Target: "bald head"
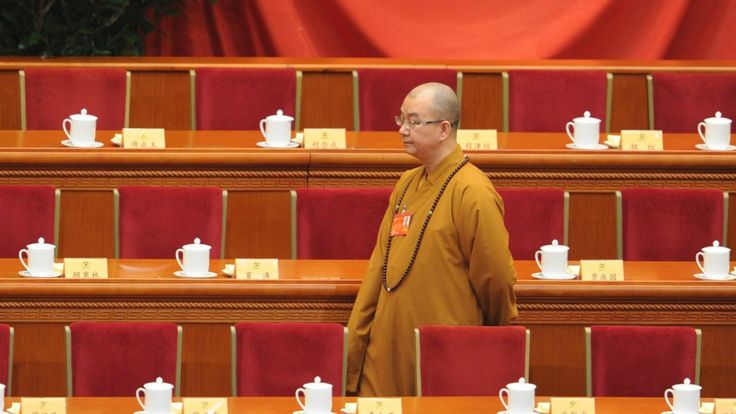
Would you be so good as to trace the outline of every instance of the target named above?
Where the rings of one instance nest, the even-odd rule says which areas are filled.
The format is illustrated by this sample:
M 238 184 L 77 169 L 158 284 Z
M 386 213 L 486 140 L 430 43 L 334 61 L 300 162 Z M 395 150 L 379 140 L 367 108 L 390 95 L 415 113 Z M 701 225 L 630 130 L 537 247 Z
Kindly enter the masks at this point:
M 419 85 L 409 92 L 408 97 L 415 98 L 426 96 L 430 98 L 431 107 L 427 109 L 433 112 L 437 119 L 448 120 L 452 125 L 455 131 L 460 117 L 460 105 L 457 96 L 452 88 L 444 84 L 436 82 L 431 82 Z

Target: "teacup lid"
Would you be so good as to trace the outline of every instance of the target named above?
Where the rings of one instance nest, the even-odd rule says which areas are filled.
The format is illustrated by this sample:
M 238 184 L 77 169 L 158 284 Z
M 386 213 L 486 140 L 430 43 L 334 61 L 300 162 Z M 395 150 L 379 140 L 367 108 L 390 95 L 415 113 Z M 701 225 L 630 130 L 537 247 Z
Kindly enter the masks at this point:
M 589 123 L 587 124 L 599 123 L 602 121 L 601 120 L 597 118 L 591 116 L 591 114 L 589 111 L 585 111 L 583 115 L 583 117 L 577 117 L 572 120 L 576 123 Z
M 157 377 L 155 382 L 151 382 L 144 384 L 144 388 L 148 390 L 164 390 L 173 389 L 173 385 L 168 383 L 163 382 L 163 380 L 161 377 Z
M 557 251 L 559 252 L 564 251 L 568 251 L 569 247 L 568 246 L 559 244 L 557 240 L 556 239 L 552 241 L 552 244 L 547 245 L 543 245 L 540 250 L 547 251 Z
M 76 114 L 70 115 L 70 119 L 71 118 L 75 120 L 86 121 L 92 121 L 97 119 L 97 117 L 93 115 L 89 114 L 85 108 L 82 108 L 79 114 Z
M 206 244 L 201 243 L 201 241 L 199 238 L 195 238 L 193 243 L 191 244 L 187 244 L 183 246 L 183 249 L 192 250 L 207 250 L 211 249 L 211 246 Z
M 292 116 L 284 115 L 283 110 L 279 109 L 278 108 L 276 115 L 271 115 L 265 118 L 269 121 L 286 122 L 288 122 L 295 120 Z
M 320 377 L 316 376 L 314 379 L 314 382 L 304 384 L 304 388 L 315 389 L 327 389 L 332 387 L 332 385 L 331 384 L 322 382 Z
M 42 237 L 40 237 L 37 243 L 32 243 L 27 245 L 27 248 L 32 249 L 54 249 L 56 245 L 48 243 L 45 243 L 45 239 Z
M 526 378 L 521 377 L 516 383 L 511 383 L 507 384 L 507 388 L 509 389 L 518 390 L 534 390 L 536 387 L 536 385 L 531 383 L 527 383 L 525 379 Z
M 702 249 L 705 252 L 713 253 L 720 252 L 729 252 L 731 248 L 720 246 L 719 240 L 718 242 L 717 240 L 713 242 L 712 246 L 707 246 Z
M 689 378 L 685 378 L 683 383 L 679 384 L 673 385 L 673 389 L 684 391 L 698 391 L 702 389 L 702 387 L 696 384 L 691 384 L 691 382 Z
M 714 117 L 710 117 L 705 119 L 705 123 L 710 124 L 728 124 L 732 122 L 732 120 L 728 118 L 722 116 L 721 112 L 717 110 Z

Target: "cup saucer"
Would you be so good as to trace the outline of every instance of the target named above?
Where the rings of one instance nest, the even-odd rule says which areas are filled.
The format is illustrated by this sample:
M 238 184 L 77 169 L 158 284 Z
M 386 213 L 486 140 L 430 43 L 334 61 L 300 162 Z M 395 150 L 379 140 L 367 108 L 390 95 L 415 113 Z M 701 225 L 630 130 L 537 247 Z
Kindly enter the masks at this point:
M 175 276 L 182 278 L 196 279 L 213 278 L 217 276 L 217 273 L 213 272 L 207 272 L 206 274 L 202 275 L 189 275 L 185 273 L 186 272 L 180 270 L 180 271 L 173 272 Z
M 265 141 L 261 141 L 256 143 L 257 147 L 268 148 L 294 148 L 299 147 L 299 143 L 293 141 L 289 141 L 289 143 L 285 146 L 274 146 L 270 145 Z
M 725 281 L 736 280 L 736 274 L 730 273 L 724 278 L 716 278 L 710 277 L 702 273 L 697 273 L 693 275 L 693 276 L 698 279 L 702 280 L 715 281 Z
M 24 271 L 19 271 L 18 274 L 23 277 L 30 278 L 54 278 L 62 276 L 62 272 L 55 271 L 53 272 L 49 275 L 39 276 L 33 275 L 29 272 L 26 270 L 22 270 Z
M 730 145 L 724 149 L 718 149 L 712 148 L 703 143 L 699 143 L 701 144 L 694 144 L 697 149 L 709 151 L 731 151 L 736 150 L 736 145 Z
M 534 272 L 536 273 L 532 273 L 532 277 L 536 279 L 549 280 L 571 280 L 576 278 L 576 275 L 571 273 L 567 273 L 564 275 L 560 277 L 550 277 L 544 276 L 544 274 L 540 272 Z
M 101 142 L 93 141 L 90 145 L 82 146 L 75 144 L 70 140 L 63 140 L 62 139 L 61 144 L 67 147 L 76 148 L 99 148 L 105 145 Z
M 566 148 L 578 150 L 590 150 L 592 151 L 605 150 L 609 148 L 607 145 L 601 144 L 596 144 L 596 146 L 591 148 L 582 148 L 577 146 L 573 143 L 568 143 L 570 144 L 566 144 Z

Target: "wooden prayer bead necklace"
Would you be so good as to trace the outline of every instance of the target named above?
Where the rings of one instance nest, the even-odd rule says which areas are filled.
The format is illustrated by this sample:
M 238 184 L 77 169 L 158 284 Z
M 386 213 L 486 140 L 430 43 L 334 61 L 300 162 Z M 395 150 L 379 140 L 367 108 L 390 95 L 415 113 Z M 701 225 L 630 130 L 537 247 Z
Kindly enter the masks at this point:
M 447 177 L 434 200 L 432 205 L 426 217 L 420 230 L 417 242 L 413 250 L 411 258 L 407 267 L 398 281 L 392 286 L 388 286 L 387 279 L 387 269 L 389 256 L 393 238 L 389 225 L 389 234 L 384 256 L 382 271 L 382 286 L 387 292 L 391 292 L 399 287 L 399 286 L 407 276 L 411 270 L 413 266 L 424 236 L 426 228 L 441 197 L 454 176 L 463 166 L 469 162 L 469 158 L 466 156 Z M 407 191 L 411 185 L 415 177 L 412 178 L 402 192 L 394 208 L 394 215 L 396 215 Z

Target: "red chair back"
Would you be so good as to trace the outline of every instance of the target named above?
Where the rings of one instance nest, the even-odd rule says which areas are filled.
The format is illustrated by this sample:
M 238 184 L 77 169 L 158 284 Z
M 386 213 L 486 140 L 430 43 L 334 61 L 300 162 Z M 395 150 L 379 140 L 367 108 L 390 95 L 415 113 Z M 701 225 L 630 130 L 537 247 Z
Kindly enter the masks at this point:
M 693 261 L 696 253 L 703 247 L 710 245 L 716 240 L 723 242 L 724 208 L 724 193 L 714 189 L 652 189 L 632 188 L 621 190 L 622 216 L 623 260 Z
M 73 396 L 134 396 L 137 388 L 148 382 L 153 382 L 160 376 L 164 382 L 176 385 L 177 380 L 178 360 L 177 356 L 179 339 L 178 326 L 173 323 L 118 323 L 79 322 L 70 324 L 71 339 L 70 343 L 72 383 L 71 391 Z
M 98 117 L 96 126 L 97 130 L 121 130 L 125 125 L 127 75 L 124 69 L 102 68 L 68 69 L 63 68 L 31 68 L 25 70 L 27 129 L 61 130 L 63 120 L 72 114 L 78 114 L 84 108 L 91 114 Z
M 688 378 L 695 384 L 696 377 L 697 335 L 695 329 L 686 327 L 616 326 L 591 326 L 590 331 L 590 352 L 592 396 L 633 397 L 661 397 L 664 390 Z
M 9 377 L 12 366 L 11 353 L 12 349 L 11 334 L 11 329 L 9 325 L 5 324 L 0 324 L 0 383 L 8 385 L 10 384 Z M 11 395 L 8 391 L 5 395 Z
M 419 330 L 419 358 L 422 396 L 497 396 L 499 390 L 509 383 L 516 382 L 526 374 L 526 328 L 519 326 L 421 326 Z
M 302 259 L 365 259 L 369 258 L 375 245 L 381 222 L 387 210 L 392 188 L 332 189 L 306 188 L 296 190 L 297 258 Z
M 504 222 L 509 235 L 509 247 L 514 259 L 533 260 L 535 252 L 543 245 L 549 244 L 556 238 L 560 244 L 564 244 L 564 219 L 565 215 L 564 202 L 565 195 L 563 190 L 556 188 L 496 188 L 504 203 Z
M 185 244 L 192 243 L 195 238 L 200 238 L 202 243 L 212 246 L 210 258 L 220 258 L 221 248 L 223 213 L 223 195 L 221 189 L 209 187 L 147 187 L 126 186 L 118 188 L 119 198 L 118 214 L 119 238 L 119 258 L 173 258 L 176 250 Z
M 54 243 L 55 211 L 56 205 L 55 188 L 51 186 L 0 186 L 0 237 L 0 257 L 11 258 L 17 258 L 19 250 L 31 243 L 36 243 L 41 236 L 49 243 Z
M 509 72 L 509 132 L 564 132 L 566 123 L 574 118 L 583 116 L 585 111 L 590 111 L 592 117 L 601 119 L 601 133 L 606 130 L 607 74 L 603 71 L 576 71 L 521 70 Z
M 277 68 L 261 69 L 204 68 L 196 70 L 195 83 L 195 98 L 196 128 L 200 130 L 259 130 L 259 121 L 267 116 L 276 114 L 278 109 L 282 109 L 285 115 L 296 117 L 296 75 L 294 70 Z
M 343 325 L 330 323 L 239 323 L 234 326 L 235 340 L 235 396 L 293 396 L 295 390 L 319 376 L 322 381 L 333 385 L 333 395 L 340 396 L 343 392 L 343 385 L 345 350 L 344 346 L 345 338 Z
M 723 116 L 732 119 L 736 118 L 736 74 L 728 73 L 675 73 L 657 72 L 652 74 L 652 82 L 654 127 L 668 132 L 696 132 L 698 123 L 709 117 L 713 117 L 716 111 L 722 112 Z
M 395 116 L 400 114 L 400 109 L 404 99 L 411 90 L 422 83 L 431 82 L 440 82 L 456 90 L 457 80 L 457 71 L 442 69 L 363 69 L 358 71 L 358 90 L 359 124 L 360 130 L 366 131 L 387 130 L 391 131 L 399 129 L 394 120 Z

